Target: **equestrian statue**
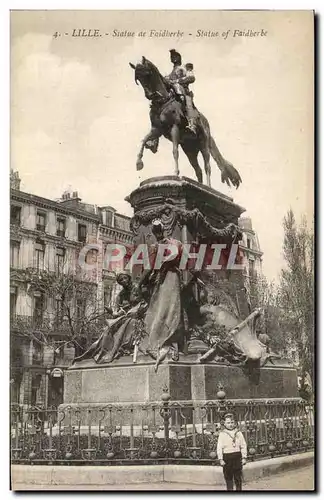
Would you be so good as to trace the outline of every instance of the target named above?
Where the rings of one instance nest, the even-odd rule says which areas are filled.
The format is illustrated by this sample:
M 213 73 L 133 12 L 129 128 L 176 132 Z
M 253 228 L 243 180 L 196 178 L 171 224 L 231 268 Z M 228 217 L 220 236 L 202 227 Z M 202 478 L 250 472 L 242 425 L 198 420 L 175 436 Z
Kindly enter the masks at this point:
M 222 156 L 211 134 L 208 121 L 202 113 L 198 111 L 193 102 L 193 94 L 188 87 L 195 81 L 192 63 L 188 63 L 183 66 L 181 56 L 176 50 L 172 49 L 169 54 L 174 67 L 169 76 L 163 77 L 155 65 L 143 56 L 142 62 L 136 65 L 129 63 L 135 72 L 135 82 L 142 85 L 146 98 L 151 101 L 150 113 L 151 129 L 142 142 L 137 158 L 136 169 L 141 170 L 144 165 L 142 160 L 144 149 L 150 149 L 153 153 L 157 152 L 159 139 L 162 135 L 171 141 L 173 145 L 173 155 L 175 167 L 175 175 L 179 176 L 179 146 L 180 144 L 195 171 L 198 182 L 203 183 L 203 175 L 197 158 L 199 151 L 203 156 L 207 185 L 211 186 L 211 178 L 210 155 L 214 159 L 221 172 L 221 181 L 238 188 L 242 181 L 240 175 L 233 165 Z

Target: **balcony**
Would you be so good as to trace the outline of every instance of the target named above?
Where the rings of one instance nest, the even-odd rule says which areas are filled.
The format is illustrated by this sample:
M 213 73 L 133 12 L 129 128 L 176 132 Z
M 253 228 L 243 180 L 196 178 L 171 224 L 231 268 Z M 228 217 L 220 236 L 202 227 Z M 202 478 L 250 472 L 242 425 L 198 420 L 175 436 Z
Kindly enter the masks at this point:
M 70 328 L 69 324 L 67 320 L 62 320 L 58 319 L 54 316 L 50 318 L 48 317 L 36 317 L 24 315 L 17 315 L 15 314 L 10 317 L 10 324 L 11 330 L 20 333 L 28 334 L 29 331 L 33 333 L 39 331 L 53 335 L 65 335 L 70 333 Z
M 49 322 L 43 318 L 36 318 L 32 316 L 13 314 L 10 319 L 10 324 L 11 328 L 16 330 L 21 331 L 33 329 L 33 330 L 42 329 L 46 328 L 48 326 Z

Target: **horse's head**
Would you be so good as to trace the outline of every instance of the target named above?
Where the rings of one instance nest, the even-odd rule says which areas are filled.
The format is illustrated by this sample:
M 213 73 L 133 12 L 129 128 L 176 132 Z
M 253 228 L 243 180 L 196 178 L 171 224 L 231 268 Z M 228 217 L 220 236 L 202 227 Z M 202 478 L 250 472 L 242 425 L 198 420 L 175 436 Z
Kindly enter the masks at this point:
M 157 96 L 166 97 L 168 94 L 163 78 L 158 70 L 155 65 L 143 56 L 142 58 L 142 62 L 135 65 L 131 63 L 129 63 L 132 69 L 133 67 L 135 74 L 134 73 L 136 85 L 140 82 L 143 88 L 146 98 L 150 100 Z

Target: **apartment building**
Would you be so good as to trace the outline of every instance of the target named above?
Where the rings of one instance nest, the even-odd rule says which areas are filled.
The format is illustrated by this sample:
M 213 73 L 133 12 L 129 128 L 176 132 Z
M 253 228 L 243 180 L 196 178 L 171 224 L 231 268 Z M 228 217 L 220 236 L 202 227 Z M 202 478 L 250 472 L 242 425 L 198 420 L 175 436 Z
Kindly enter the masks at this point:
M 11 172 L 10 213 L 10 315 L 11 345 L 11 400 L 15 403 L 47 406 L 60 404 L 63 399 L 64 371 L 70 366 L 75 354 L 75 347 L 65 341 L 66 335 L 64 318 L 60 317 L 60 300 L 49 299 L 43 291 L 36 288 L 31 290 L 27 276 L 45 273 L 58 275 L 63 274 L 77 276 L 80 252 L 89 247 L 92 255 L 91 268 L 86 277 L 94 287 L 99 314 L 104 313 L 105 307 L 113 307 L 119 287 L 116 283 L 117 268 L 110 270 L 104 268 L 104 252 L 108 243 L 132 245 L 132 237 L 129 228 L 129 218 L 117 213 L 113 207 L 100 207 L 82 202 L 77 192 L 65 192 L 60 200 L 55 201 L 21 191 L 18 172 Z M 56 318 L 53 323 L 49 318 Z
M 259 241 L 258 236 L 253 227 L 251 218 L 247 217 L 241 217 L 239 220 L 239 226 L 242 232 L 242 239 L 240 242 L 240 247 L 244 253 L 245 261 L 245 273 L 247 277 L 251 277 L 257 274 L 261 275 L 262 271 L 262 259 L 263 253 L 261 250 Z

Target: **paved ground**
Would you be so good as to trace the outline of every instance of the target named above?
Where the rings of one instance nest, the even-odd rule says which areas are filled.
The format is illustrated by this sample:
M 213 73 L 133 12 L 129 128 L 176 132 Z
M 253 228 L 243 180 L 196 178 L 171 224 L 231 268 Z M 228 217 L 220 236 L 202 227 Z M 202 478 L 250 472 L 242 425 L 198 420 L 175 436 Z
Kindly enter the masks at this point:
M 309 467 L 302 468 L 271 476 L 251 482 L 245 486 L 245 489 L 252 490 L 269 490 L 276 491 L 287 490 L 312 491 L 314 488 L 314 466 L 307 466 Z
M 298 469 L 260 479 L 243 485 L 243 490 L 270 491 L 281 491 L 285 490 L 310 491 L 314 490 L 314 469 L 312 465 L 307 467 Z M 115 486 L 109 485 L 97 487 L 95 491 L 102 490 L 111 490 L 109 491 L 124 490 L 132 491 L 155 490 L 163 491 L 170 490 L 214 490 L 215 488 L 209 485 L 204 487 L 178 483 L 149 483 L 151 484 L 129 485 L 117 485 Z M 20 483 L 19 490 L 29 490 L 33 489 L 46 490 L 62 490 L 62 487 L 53 485 L 49 487 L 40 486 L 38 489 L 29 485 L 25 487 Z M 67 486 L 64 490 L 85 490 L 88 488 L 79 486 L 77 487 Z M 218 487 L 216 491 L 220 491 L 226 489 Z

